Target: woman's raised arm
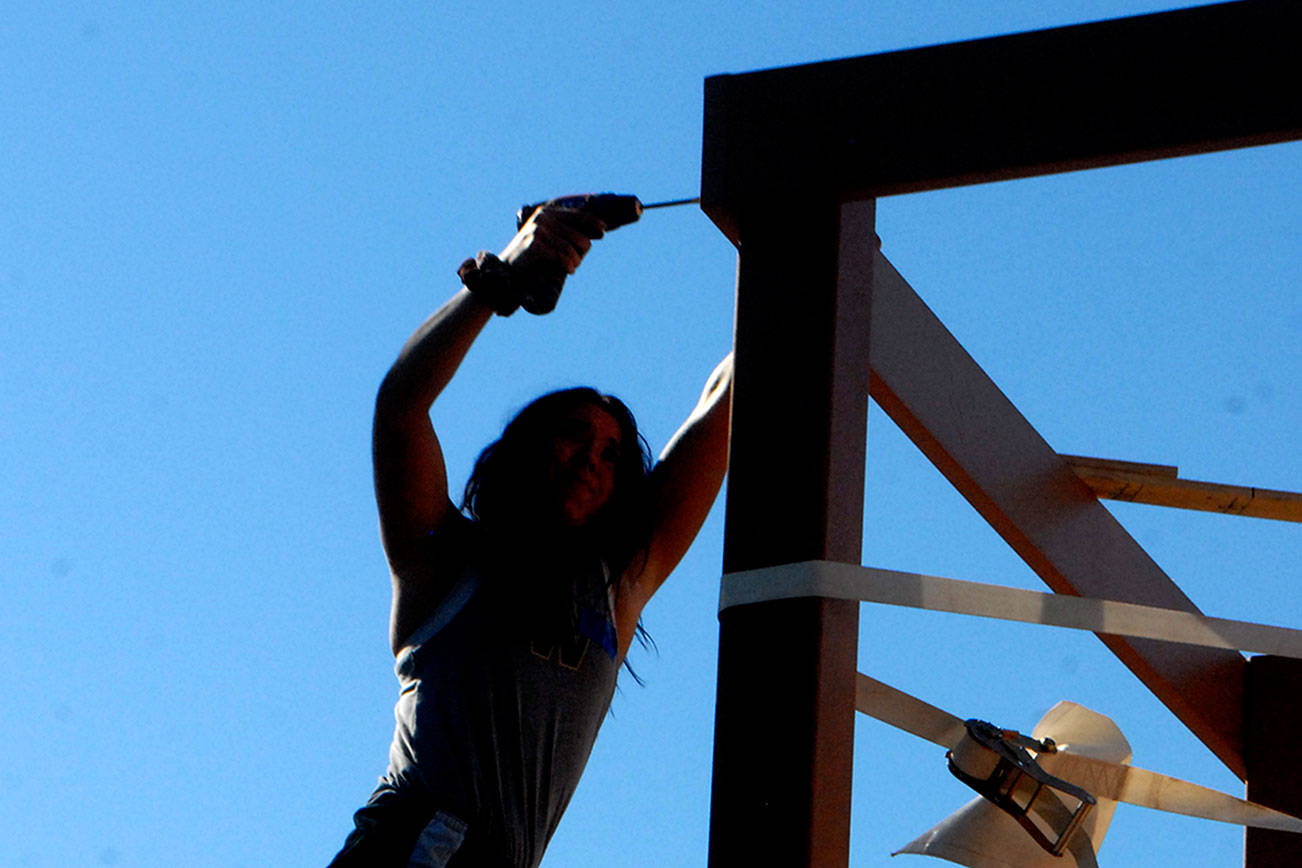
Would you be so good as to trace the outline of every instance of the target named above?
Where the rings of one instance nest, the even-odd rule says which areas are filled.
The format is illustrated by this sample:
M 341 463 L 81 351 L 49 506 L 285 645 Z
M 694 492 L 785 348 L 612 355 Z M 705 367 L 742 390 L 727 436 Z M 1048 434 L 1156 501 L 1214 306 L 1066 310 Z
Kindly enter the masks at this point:
M 424 322 L 409 339 L 383 381 L 377 394 L 373 424 L 372 451 L 375 488 L 383 546 L 396 580 L 402 577 L 411 563 L 420 557 L 424 540 L 456 511 L 449 497 L 447 475 L 441 448 L 429 417 L 430 406 L 452 378 L 471 345 L 493 314 L 491 309 L 463 288 Z
M 465 285 L 411 335 L 381 384 L 375 403 L 372 438 L 374 481 L 383 546 L 395 584 L 395 615 L 392 630 L 402 632 L 398 613 L 404 600 L 415 594 L 423 597 L 438 596 L 436 565 L 430 563 L 431 538 L 459 514 L 449 495 L 445 461 L 428 412 L 436 399 L 451 380 L 475 340 L 495 311 L 506 314 L 529 289 L 530 274 L 572 274 L 590 247 L 591 240 L 604 233 L 600 219 L 575 210 L 544 207 L 537 210 L 497 258 L 480 256 L 479 266 L 468 260 L 461 271 Z
M 714 503 L 727 470 L 732 374 L 732 357 L 729 353 L 712 372 L 695 407 L 664 448 L 652 473 L 652 532 L 645 562 L 633 564 L 632 573 L 626 577 L 626 593 L 620 597 L 617 630 L 626 649 L 643 607 L 663 583 L 687 551 Z

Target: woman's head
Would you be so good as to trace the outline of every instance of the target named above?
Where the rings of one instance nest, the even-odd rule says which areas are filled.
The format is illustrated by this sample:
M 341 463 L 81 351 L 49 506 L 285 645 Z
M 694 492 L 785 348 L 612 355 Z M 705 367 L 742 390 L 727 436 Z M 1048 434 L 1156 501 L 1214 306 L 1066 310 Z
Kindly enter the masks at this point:
M 618 399 L 584 386 L 545 394 L 525 407 L 508 423 L 500 438 L 480 452 L 464 493 L 462 508 L 473 518 L 509 533 L 571 535 L 587 538 L 606 557 L 624 558 L 640 545 L 636 540 L 643 535 L 645 481 L 650 467 L 650 454 L 629 409 Z

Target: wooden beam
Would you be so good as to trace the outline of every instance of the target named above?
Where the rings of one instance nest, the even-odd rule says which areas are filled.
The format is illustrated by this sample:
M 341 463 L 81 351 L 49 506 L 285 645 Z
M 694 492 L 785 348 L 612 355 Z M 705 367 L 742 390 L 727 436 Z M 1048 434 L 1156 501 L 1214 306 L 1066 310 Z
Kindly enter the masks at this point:
M 1302 660 L 1264 655 L 1252 657 L 1248 662 L 1244 705 L 1245 753 L 1248 769 L 1246 798 L 1293 815 L 1302 815 L 1302 780 L 1296 772 L 1302 765 L 1302 741 L 1296 737 L 1302 721 Z M 1270 830 L 1246 828 L 1244 868 L 1291 868 L 1302 864 L 1302 835 Z
M 1297 100 L 1297 82 L 1302 80 L 1302 2 L 1257 0 L 1220 4 L 1019 34 L 706 79 L 701 207 L 735 243 L 737 215 L 757 206 L 771 207 L 794 191 L 829 194 L 843 201 L 1292 140 L 1302 137 L 1302 100 Z
M 1066 454 L 1060 456 L 1068 461 L 1076 472 L 1089 471 L 1102 471 L 1141 474 L 1152 477 L 1177 478 L 1179 473 L 1178 466 L 1144 463 Z
M 738 272 L 731 446 L 725 517 L 724 570 L 728 572 L 809 559 L 860 563 L 868 398 L 867 350 L 874 250 L 874 203 L 815 200 L 789 203 L 790 209 L 763 208 L 745 216 Z M 770 865 L 842 868 L 848 863 L 859 605 L 855 601 L 806 598 L 738 607 L 721 612 L 709 857 L 710 866 Z M 763 712 L 756 713 L 756 698 L 763 697 Z
M 873 398 L 984 518 L 1054 591 L 1191 611 L 1199 611 L 1112 516 L 1062 458 L 1039 435 L 879 252 L 873 274 L 873 338 L 870 350 Z M 1101 639 L 1146 686 L 1237 775 L 1244 776 L 1242 725 L 1244 658 L 1236 652 L 1099 634 Z
M 1099 498 L 1302 523 L 1302 493 L 1298 493 L 1177 478 L 1177 468 L 1160 465 L 1148 465 L 1064 455 L 1073 470 Z

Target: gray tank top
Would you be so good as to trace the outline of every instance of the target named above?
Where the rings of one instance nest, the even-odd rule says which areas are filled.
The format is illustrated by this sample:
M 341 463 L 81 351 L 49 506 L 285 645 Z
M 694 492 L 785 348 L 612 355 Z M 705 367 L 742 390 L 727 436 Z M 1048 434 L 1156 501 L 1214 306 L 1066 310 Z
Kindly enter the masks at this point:
M 470 835 L 497 848 L 503 861 L 521 868 L 537 866 L 576 787 L 613 696 L 619 665 L 610 594 L 600 573 L 576 584 L 579 589 L 574 634 L 566 639 L 542 641 L 531 638 L 518 619 L 504 617 L 474 566 L 470 566 L 426 622 L 411 635 L 394 664 L 402 691 L 395 709 L 396 726 L 386 779 L 400 790 L 427 791 L 435 806 L 467 821 Z

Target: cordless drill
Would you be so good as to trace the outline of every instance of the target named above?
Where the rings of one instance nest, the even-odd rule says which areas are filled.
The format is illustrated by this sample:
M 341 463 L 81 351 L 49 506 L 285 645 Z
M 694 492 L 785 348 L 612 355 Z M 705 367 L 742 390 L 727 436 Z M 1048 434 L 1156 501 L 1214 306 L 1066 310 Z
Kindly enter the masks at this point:
M 581 194 L 561 197 L 544 202 L 523 205 L 517 213 L 517 230 L 523 227 L 536 210 L 546 205 L 588 212 L 603 221 L 609 231 L 637 221 L 643 212 L 643 205 L 635 195 L 607 193 Z

